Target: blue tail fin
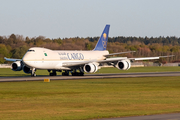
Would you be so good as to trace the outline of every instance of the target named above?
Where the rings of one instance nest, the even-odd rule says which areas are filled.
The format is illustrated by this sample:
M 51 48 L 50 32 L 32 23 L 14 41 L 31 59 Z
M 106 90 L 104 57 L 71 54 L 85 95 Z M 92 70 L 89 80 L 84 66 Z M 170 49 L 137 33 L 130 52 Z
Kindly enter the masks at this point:
M 106 25 L 102 34 L 97 43 L 95 49 L 94 47 L 94 51 L 101 51 L 106 50 L 108 38 L 109 31 L 110 25 Z

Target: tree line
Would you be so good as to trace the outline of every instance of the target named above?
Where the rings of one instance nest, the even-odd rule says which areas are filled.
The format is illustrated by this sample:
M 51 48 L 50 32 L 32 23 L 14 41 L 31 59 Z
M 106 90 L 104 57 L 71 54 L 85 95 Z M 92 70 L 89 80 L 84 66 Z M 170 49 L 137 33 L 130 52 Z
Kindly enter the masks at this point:
M 99 38 L 100 37 L 92 37 L 82 38 L 78 37 L 70 38 L 62 38 L 64 39 L 59 38 L 55 39 L 45 38 L 44 36 L 40 36 L 31 38 L 20 35 L 11 34 L 10 36 L 0 36 L 0 63 L 6 63 L 8 62 L 4 60 L 4 57 L 15 58 L 21 59 L 30 47 L 41 47 L 48 48 L 54 50 L 92 50 L 95 46 Z M 180 38 L 174 37 L 175 36 L 169 37 L 154 37 L 156 38 L 150 37 L 152 38 L 144 37 L 126 37 L 120 36 L 118 37 L 109 37 L 107 46 L 107 50 L 111 53 L 130 51 L 137 51 L 134 53 L 124 54 L 119 56 L 125 57 L 123 56 L 132 57 L 143 57 L 158 56 L 175 55 L 174 57 L 163 59 L 158 60 L 163 63 L 170 62 L 176 62 L 180 61 Z

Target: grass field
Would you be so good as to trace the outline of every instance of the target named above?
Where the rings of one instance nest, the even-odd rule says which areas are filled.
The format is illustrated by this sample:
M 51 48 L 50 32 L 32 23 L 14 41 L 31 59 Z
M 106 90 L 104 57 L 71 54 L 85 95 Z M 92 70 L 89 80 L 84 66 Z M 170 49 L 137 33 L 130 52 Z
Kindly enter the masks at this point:
M 49 83 L 45 83 L 41 81 L 25 82 L 0 82 L 0 119 L 5 120 L 14 120 L 18 119 L 25 120 L 37 120 L 41 119 L 46 120 L 56 119 L 58 120 L 62 119 L 71 120 L 79 120 L 99 118 L 119 117 L 126 116 L 134 116 L 154 114 L 169 113 L 180 112 L 180 77 L 148 77 L 144 78 L 128 78 L 106 79 L 97 79 L 75 80 L 70 80 L 52 81 Z
M 136 68 L 130 68 L 129 70 L 123 71 L 116 68 L 102 68 L 96 72 L 96 74 L 107 73 L 123 73 L 138 72 L 161 72 L 176 71 L 180 71 L 180 67 L 138 67 Z M 13 71 L 9 68 L 0 68 L 0 77 L 9 76 L 30 76 L 30 74 L 27 74 L 22 71 Z M 46 70 L 38 70 L 37 69 L 36 74 L 40 76 L 43 75 L 49 75 L 48 71 Z M 57 75 L 61 75 L 61 73 L 59 72 L 57 72 Z

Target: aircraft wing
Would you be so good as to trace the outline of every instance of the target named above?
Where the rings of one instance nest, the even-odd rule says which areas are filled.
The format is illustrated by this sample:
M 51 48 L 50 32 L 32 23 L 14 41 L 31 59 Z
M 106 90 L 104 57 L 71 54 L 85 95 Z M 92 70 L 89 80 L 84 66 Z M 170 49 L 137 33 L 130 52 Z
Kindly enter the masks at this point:
M 18 61 L 22 61 L 22 59 L 18 59 L 8 58 L 4 57 L 5 60 L 8 61 L 12 61 L 13 62 Z
M 175 55 L 170 55 L 168 56 L 163 56 L 151 57 L 147 57 L 137 58 L 133 58 L 121 57 L 111 58 L 107 58 L 107 59 L 102 61 L 98 61 L 98 62 L 103 63 L 110 62 L 114 62 L 125 59 L 133 60 L 137 61 L 138 60 L 150 60 L 164 58 L 168 57 L 172 57 Z
M 108 58 L 104 60 L 94 60 L 79 62 L 65 62 L 61 65 L 64 67 L 72 67 L 84 65 L 90 63 L 94 63 L 92 62 L 97 63 L 104 63 L 113 62 L 125 59 L 127 59 L 127 57 L 118 57 L 116 58 Z
M 105 60 L 99 60 L 101 61 L 95 60 L 80 62 L 64 62 L 62 66 L 65 67 L 71 67 L 83 65 L 94 62 L 99 63 L 113 62 L 116 61 L 124 59 L 127 59 L 127 57 L 121 57 L 117 58 L 108 58 Z M 114 55 L 123 54 L 128 53 L 135 52 L 137 51 L 126 51 L 128 52 L 123 52 L 115 53 L 104 55 L 104 57 L 106 57 Z
M 141 60 L 150 60 L 164 58 L 169 57 L 173 57 L 175 55 L 170 55 L 168 56 L 163 56 L 153 57 L 149 57 L 137 58 L 128 58 L 131 60 L 136 60 L 134 61 Z
M 72 67 L 84 65 L 86 64 L 95 62 L 96 63 L 111 63 L 126 59 L 133 60 L 137 60 L 135 61 L 140 60 L 150 60 L 163 58 L 175 56 L 173 55 L 168 55 L 170 56 L 165 56 L 151 57 L 136 58 L 119 57 L 113 58 L 108 58 L 104 60 L 95 60 L 80 62 L 67 62 L 63 63 L 63 65 L 61 66 L 66 67 Z

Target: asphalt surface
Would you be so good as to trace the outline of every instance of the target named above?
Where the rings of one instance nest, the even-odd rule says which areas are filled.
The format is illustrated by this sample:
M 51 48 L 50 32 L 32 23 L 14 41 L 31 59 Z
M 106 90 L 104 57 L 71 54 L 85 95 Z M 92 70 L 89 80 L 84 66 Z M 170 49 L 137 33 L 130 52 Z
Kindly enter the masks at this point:
M 152 115 L 144 116 L 130 117 L 118 118 L 114 118 L 102 119 L 98 119 L 101 120 L 180 120 L 180 113 L 172 113 L 174 114 L 170 114 L 156 115 Z
M 46 79 L 55 80 L 67 80 L 84 79 L 92 79 L 109 78 L 119 78 L 136 77 L 154 77 L 171 76 L 180 76 L 180 72 L 152 72 L 148 73 L 126 73 L 110 74 L 90 74 L 82 76 L 39 76 L 33 77 L 29 76 L 23 77 L 0 77 L 0 82 L 5 82 L 26 81 L 38 81 Z

